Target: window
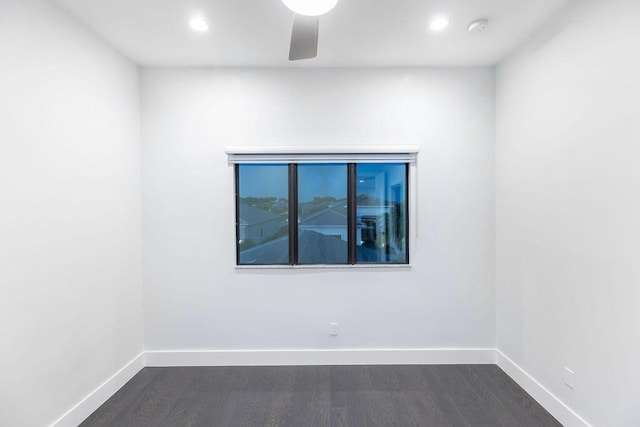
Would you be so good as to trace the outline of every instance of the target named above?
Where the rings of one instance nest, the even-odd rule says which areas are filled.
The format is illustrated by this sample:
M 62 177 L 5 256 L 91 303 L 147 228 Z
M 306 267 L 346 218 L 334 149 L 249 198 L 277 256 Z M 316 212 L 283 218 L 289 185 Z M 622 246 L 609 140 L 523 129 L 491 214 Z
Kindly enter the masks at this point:
M 239 163 L 235 164 L 236 198 L 237 265 L 298 265 L 409 264 L 408 240 L 408 182 L 409 166 L 408 162 L 386 163 L 328 163 Z
M 390 263 L 407 263 L 407 246 L 406 242 L 407 218 L 407 164 L 358 164 L 357 168 L 356 215 L 358 227 L 356 240 L 357 260 L 361 262 Z
M 297 167 L 297 178 L 298 196 L 297 200 L 298 250 L 297 264 L 347 264 L 349 260 L 348 253 L 348 209 L 347 192 L 348 168 L 346 164 L 304 164 Z
M 237 230 L 238 264 L 289 264 L 289 232 L 288 221 L 289 215 L 288 174 L 288 165 L 239 165 L 236 172 L 237 188 Z

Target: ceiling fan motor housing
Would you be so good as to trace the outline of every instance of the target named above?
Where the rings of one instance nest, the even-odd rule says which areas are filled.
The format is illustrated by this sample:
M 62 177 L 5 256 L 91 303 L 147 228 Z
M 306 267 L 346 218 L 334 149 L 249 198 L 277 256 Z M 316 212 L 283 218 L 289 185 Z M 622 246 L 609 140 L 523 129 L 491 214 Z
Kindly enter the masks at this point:
M 485 32 L 487 29 L 489 24 L 488 20 L 484 19 L 480 19 L 471 23 L 468 28 L 469 33 L 473 34 L 477 34 Z

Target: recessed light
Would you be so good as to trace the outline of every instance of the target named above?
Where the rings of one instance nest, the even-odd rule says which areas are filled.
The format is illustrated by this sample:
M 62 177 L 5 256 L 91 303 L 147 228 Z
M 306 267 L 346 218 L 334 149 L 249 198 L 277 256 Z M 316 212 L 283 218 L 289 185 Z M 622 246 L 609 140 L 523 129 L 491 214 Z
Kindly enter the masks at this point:
M 329 12 L 336 6 L 338 0 L 282 0 L 285 5 L 291 10 L 299 15 L 310 16 L 319 16 Z
M 437 16 L 432 19 L 429 25 L 429 27 L 431 30 L 436 32 L 441 31 L 448 27 L 449 23 L 449 19 L 447 17 L 443 16 Z
M 199 17 L 194 17 L 196 18 L 192 18 L 189 22 L 189 26 L 190 26 L 192 30 L 199 32 L 206 32 L 210 29 L 208 24 L 204 19 Z

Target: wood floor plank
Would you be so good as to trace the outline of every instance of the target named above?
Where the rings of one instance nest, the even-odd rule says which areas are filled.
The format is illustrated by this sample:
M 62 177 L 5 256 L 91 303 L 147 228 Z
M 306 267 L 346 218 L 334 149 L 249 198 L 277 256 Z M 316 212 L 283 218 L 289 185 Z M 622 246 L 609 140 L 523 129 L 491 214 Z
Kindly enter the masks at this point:
M 331 425 L 333 427 L 349 427 L 348 419 L 348 415 L 347 408 L 343 407 L 338 407 L 336 408 L 332 408 L 332 412 Z
M 514 425 L 506 423 L 502 419 L 504 414 L 496 408 L 497 404 L 496 399 L 488 395 L 480 395 L 472 385 L 467 377 L 460 372 L 458 366 L 454 365 L 443 366 L 438 372 L 438 375 L 447 381 L 450 392 L 458 407 L 469 424 L 492 426 L 496 427 Z
M 421 372 L 428 388 L 428 393 L 434 400 L 439 408 L 445 415 L 448 421 L 457 426 L 467 426 L 471 425 L 468 420 L 464 415 L 459 403 L 455 399 L 455 385 L 449 381 L 442 378 L 442 374 L 439 373 L 443 366 L 433 366 L 429 365 L 420 367 Z
M 214 368 L 208 368 L 219 370 L 216 383 L 212 384 L 203 409 L 194 421 L 193 425 L 198 427 L 217 426 L 230 426 L 233 415 L 239 402 L 237 396 L 242 394 L 249 380 L 249 369 L 238 367 L 218 367 Z
M 453 367 L 466 382 L 480 400 L 480 402 L 486 405 L 485 409 L 495 417 L 493 422 L 497 426 L 503 426 L 507 427 L 517 425 L 522 426 L 522 418 L 512 412 L 505 402 L 497 397 L 495 393 L 495 384 L 481 376 L 482 367 L 472 369 L 467 365 L 458 365 Z
M 157 377 L 158 371 L 155 371 L 151 368 L 145 368 L 129 381 L 106 402 L 80 425 L 82 427 L 89 425 L 94 426 L 108 426 L 113 425 L 114 419 L 122 412 L 132 404 L 132 396 L 139 396 L 145 388 Z
M 185 392 L 188 385 L 193 379 L 198 372 L 190 368 L 172 368 L 162 379 L 154 383 L 154 387 L 147 387 L 135 406 L 128 408 L 122 417 L 116 418 L 114 422 L 117 425 L 125 425 L 125 422 L 129 422 L 133 426 L 144 426 L 154 422 L 159 423 L 166 424 L 165 417 L 183 393 Z
M 396 366 L 395 373 L 408 406 L 411 408 L 414 415 L 419 421 L 417 425 L 453 426 L 454 417 L 448 415 L 443 411 L 444 407 L 438 403 L 434 392 L 423 376 L 419 366 Z
M 527 427 L 539 427 L 552 426 L 561 427 L 560 423 L 537 402 L 529 395 L 512 379 L 496 365 L 485 365 L 481 369 L 477 369 L 476 373 L 482 376 L 486 382 L 492 383 L 494 392 L 509 408 L 511 413 L 515 415 L 520 421 L 520 425 Z
M 190 368 L 198 371 L 184 393 L 180 397 L 173 406 L 165 418 L 166 425 L 178 425 L 186 427 L 197 425 L 203 412 L 220 398 L 220 394 L 217 389 L 217 385 L 224 372 L 221 370 L 213 368 Z
M 325 366 L 306 366 L 297 368 L 298 374 L 291 387 L 291 397 L 287 405 L 281 413 L 281 426 L 299 426 L 304 425 L 321 426 L 330 425 L 331 419 L 330 380 L 329 367 Z

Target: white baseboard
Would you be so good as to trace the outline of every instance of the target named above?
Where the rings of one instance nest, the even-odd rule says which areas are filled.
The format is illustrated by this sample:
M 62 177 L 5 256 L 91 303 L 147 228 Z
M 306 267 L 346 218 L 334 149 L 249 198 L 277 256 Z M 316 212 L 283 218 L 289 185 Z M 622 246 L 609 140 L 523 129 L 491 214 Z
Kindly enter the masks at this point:
M 146 366 L 153 367 L 192 366 L 261 366 L 328 365 L 415 364 L 495 364 L 495 350 L 490 348 L 456 348 L 452 349 L 342 349 L 320 350 L 221 350 L 199 351 L 146 351 Z
M 143 352 L 133 359 L 76 405 L 50 425 L 53 427 L 76 427 L 112 396 L 142 369 L 145 367 L 145 357 Z
M 592 426 L 534 378 L 499 350 L 496 350 L 496 357 L 497 365 L 506 373 L 539 403 L 565 427 L 590 427 Z

